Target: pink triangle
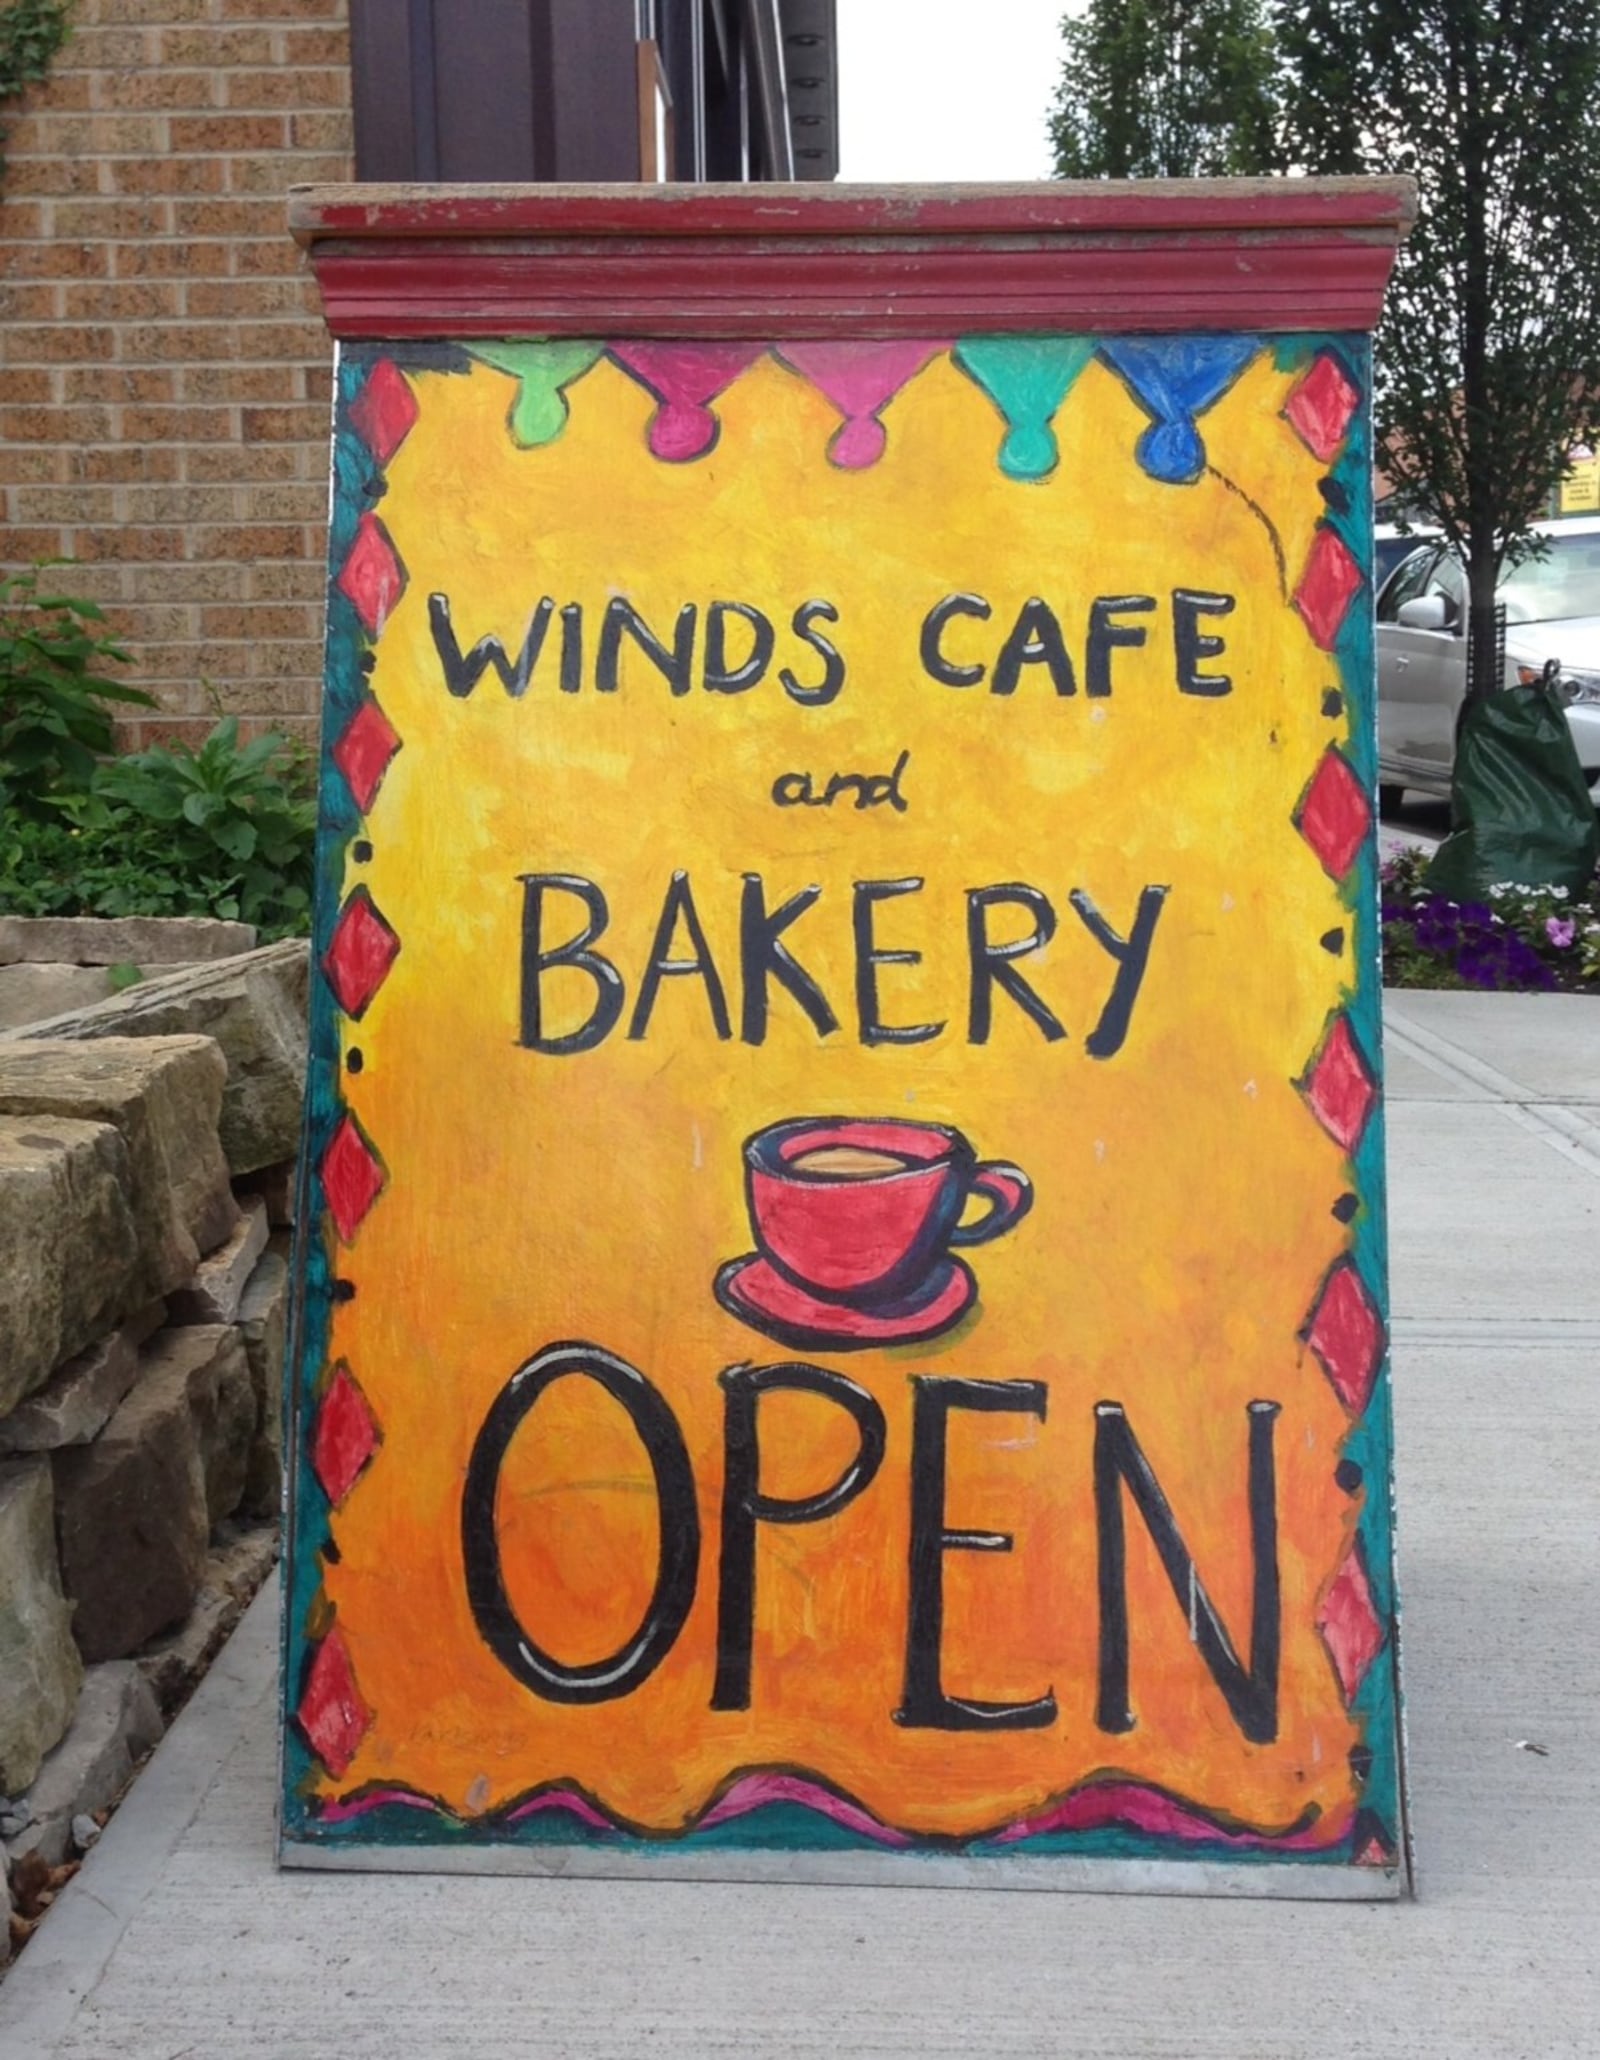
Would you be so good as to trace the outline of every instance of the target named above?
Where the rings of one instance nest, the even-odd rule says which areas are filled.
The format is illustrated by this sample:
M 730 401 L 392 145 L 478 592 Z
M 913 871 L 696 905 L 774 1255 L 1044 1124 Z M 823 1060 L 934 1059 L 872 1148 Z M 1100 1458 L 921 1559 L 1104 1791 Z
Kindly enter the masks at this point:
M 667 462 L 685 462 L 706 454 L 716 443 L 721 425 L 707 404 L 722 392 L 763 353 L 764 345 L 733 343 L 626 342 L 610 345 L 610 354 L 622 368 L 655 395 L 660 404 L 647 432 L 651 454 Z
M 886 447 L 886 431 L 877 417 L 890 400 L 934 357 L 950 347 L 946 341 L 850 341 L 797 343 L 780 346 L 781 359 L 822 393 L 847 419 L 830 441 L 829 456 L 842 469 L 863 469 L 877 462 Z

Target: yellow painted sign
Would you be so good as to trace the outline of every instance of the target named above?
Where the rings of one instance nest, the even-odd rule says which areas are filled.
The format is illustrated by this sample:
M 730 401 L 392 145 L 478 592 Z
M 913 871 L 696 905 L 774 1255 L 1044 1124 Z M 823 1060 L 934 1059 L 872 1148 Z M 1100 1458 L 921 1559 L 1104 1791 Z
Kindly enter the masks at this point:
M 1012 1868 L 1028 1857 L 1279 1862 L 1377 1894 L 1399 1872 L 1370 824 L 1365 349 L 1359 338 L 1050 338 L 846 346 L 500 344 L 346 351 L 342 364 L 313 1142 L 317 1201 L 300 1354 L 285 1838 L 306 1851 L 476 1840 L 609 1862 L 701 1854 L 713 1872 L 884 1852 Z

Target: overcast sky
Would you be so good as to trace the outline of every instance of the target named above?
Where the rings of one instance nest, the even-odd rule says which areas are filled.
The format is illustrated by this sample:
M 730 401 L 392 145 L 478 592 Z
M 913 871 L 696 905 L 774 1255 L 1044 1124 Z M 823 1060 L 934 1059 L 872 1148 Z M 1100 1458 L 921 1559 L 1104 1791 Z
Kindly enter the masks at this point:
M 1050 154 L 1044 126 L 1061 61 L 1060 21 L 1071 0 L 838 0 L 841 158 L 840 178 L 847 181 L 1024 180 L 1050 176 Z

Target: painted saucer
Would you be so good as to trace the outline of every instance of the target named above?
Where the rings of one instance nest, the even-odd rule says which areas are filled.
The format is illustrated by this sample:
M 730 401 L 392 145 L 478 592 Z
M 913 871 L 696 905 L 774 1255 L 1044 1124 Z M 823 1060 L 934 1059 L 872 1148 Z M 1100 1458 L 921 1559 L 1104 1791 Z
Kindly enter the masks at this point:
M 730 1314 L 766 1335 L 791 1346 L 849 1350 L 924 1340 L 948 1330 L 965 1314 L 977 1296 L 976 1280 L 964 1261 L 946 1256 L 913 1291 L 868 1309 L 809 1294 L 786 1279 L 760 1253 L 752 1253 L 721 1266 L 714 1283 L 715 1297 Z

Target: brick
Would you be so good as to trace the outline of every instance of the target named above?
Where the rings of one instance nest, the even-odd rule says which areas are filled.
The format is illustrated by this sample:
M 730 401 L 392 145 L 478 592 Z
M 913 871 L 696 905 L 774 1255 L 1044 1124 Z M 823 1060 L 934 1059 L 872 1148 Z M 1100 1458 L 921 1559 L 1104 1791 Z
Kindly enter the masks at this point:
M 349 79 L 345 69 L 291 69 L 286 67 L 251 71 L 233 71 L 222 75 L 227 106 L 242 109 L 341 107 L 349 101 Z
M 233 332 L 225 325 L 213 325 L 204 329 L 181 321 L 169 324 L 126 324 L 116 331 L 116 355 L 122 362 L 167 364 L 193 358 L 209 361 L 222 360 L 234 354 L 236 347 Z
M 69 321 L 95 316 L 112 322 L 151 321 L 177 318 L 180 312 L 178 289 L 175 284 L 147 281 L 130 281 L 117 283 L 96 282 L 69 286 L 63 290 L 61 314 Z
M 113 158 L 106 161 L 103 168 L 109 190 L 125 194 L 170 194 L 187 196 L 219 194 L 225 189 L 224 164 L 218 159 L 164 154 L 158 157 Z
M 234 157 L 227 160 L 228 184 L 231 191 L 284 193 L 295 184 L 335 182 L 347 177 L 347 159 L 343 153 L 313 153 L 283 151 L 258 155 Z
M 230 246 L 224 242 L 200 242 L 173 238 L 145 243 L 119 244 L 111 247 L 116 277 L 175 276 L 190 278 L 226 271 Z
M 205 488 L 189 484 L 126 487 L 121 490 L 123 505 L 119 511 L 121 519 L 134 523 L 165 523 L 230 522 L 238 517 L 237 490 L 227 486 Z
M 86 523 L 110 524 L 121 518 L 111 487 L 86 488 L 79 486 L 54 484 L 19 487 L 12 496 L 12 518 L 20 522 L 55 523 L 70 527 Z
M 145 29 L 137 27 L 105 27 L 88 25 L 79 20 L 53 75 L 58 80 L 66 63 L 83 69 L 93 76 L 141 66 L 154 59 L 157 49 L 155 39 Z M 110 83 L 102 77 L 96 82 L 103 86 Z
M 320 691 L 322 656 L 320 644 L 304 643 L 293 646 L 295 661 L 232 681 L 218 691 L 219 704 L 226 713 L 250 714 L 271 719 L 275 725 L 287 717 L 302 715 L 316 708 Z
M 14 325 L 5 331 L 6 360 L 11 364 L 68 363 L 110 357 L 113 332 L 109 327 L 52 323 L 43 325 Z
M 303 561 L 292 564 L 272 564 L 250 567 L 244 590 L 253 600 L 306 599 L 321 603 L 326 593 L 327 577 L 323 561 L 325 556 L 325 534 L 320 524 L 317 534 Z
M 253 487 L 248 494 L 248 512 L 251 519 L 257 521 L 291 521 L 308 527 L 326 517 L 326 486 L 319 480 L 302 480 L 292 483 Z
M 61 315 L 62 289 L 52 283 L 38 283 L 26 284 L 7 282 L 0 285 L 0 320 L 11 322 L 47 322 Z
M 260 361 L 302 360 L 314 354 L 320 355 L 320 347 L 325 346 L 325 337 L 305 319 L 286 319 L 256 322 L 241 321 L 224 326 L 236 341 L 240 359 Z
M 48 219 L 44 207 L 36 200 L 19 201 L 9 191 L 0 198 L 0 242 L 42 239 L 48 232 Z
M 344 8 L 335 0 L 220 0 L 219 15 L 224 21 L 259 21 L 332 22 L 342 18 Z
M 63 539 L 58 529 L 9 527 L 5 536 L 5 550 L 8 561 L 15 563 L 63 556 Z
M 264 278 L 194 281 L 185 289 L 185 311 L 191 318 L 232 320 L 286 314 L 305 319 L 304 295 L 299 281 Z
M 164 567 L 161 574 L 161 597 L 168 601 L 216 601 L 244 597 L 247 592 L 247 568 L 236 564 L 207 562 L 191 562 Z
M 263 681 L 296 682 L 318 672 L 321 662 L 321 646 L 306 640 L 294 640 L 289 642 L 267 641 L 252 644 L 247 650 L 245 670 L 256 687 L 254 698 L 256 706 L 260 707 L 266 690 L 258 684 Z
M 287 142 L 287 125 L 284 116 L 264 114 L 242 118 L 236 114 L 231 115 L 172 119 L 170 127 L 171 146 L 174 151 L 224 154 L 245 151 L 282 150 Z
M 196 618 L 199 611 L 191 607 L 129 605 L 117 610 L 117 632 L 126 639 L 157 642 L 192 639 L 196 633 Z
M 57 398 L 57 387 L 62 375 L 47 368 L 15 368 L 7 371 L 5 378 L 5 393 L 7 401 L 19 406 L 30 403 L 51 403 Z
M 229 440 L 237 434 L 232 411 L 221 407 L 172 407 L 150 406 L 125 409 L 122 421 L 123 437 L 129 441 L 168 442 L 204 442 Z
M 253 446 L 228 445 L 196 448 L 184 453 L 184 476 L 195 481 L 235 481 L 243 483 L 301 477 L 301 451 L 293 446 Z
M 16 195 L 63 196 L 90 196 L 99 192 L 99 165 L 96 159 L 52 156 L 35 158 L 8 157 L 5 176 L 9 192 Z
M 69 401 L 150 402 L 172 399 L 176 376 L 168 370 L 111 366 L 69 367 L 62 375 L 64 397 Z
M 314 291 L 305 254 L 286 236 L 235 243 L 232 247 L 232 269 L 238 275 L 276 274 L 297 275 L 301 279 L 303 300 L 309 314 L 315 311 Z
M 87 406 L 74 408 L 48 407 L 0 408 L 0 439 L 17 442 L 106 441 L 111 436 L 111 417 L 105 408 Z
M 311 403 L 286 407 L 244 408 L 241 412 L 243 437 L 246 442 L 309 441 L 326 435 L 328 426 L 325 408 Z
M 40 155 L 128 155 L 164 151 L 169 143 L 165 117 L 107 112 L 84 116 L 50 116 L 40 120 Z
M 118 733 L 126 736 L 128 750 L 142 750 L 156 743 L 166 744 L 185 743 L 198 749 L 215 726 L 209 719 L 193 718 L 151 717 L 121 726 Z
M 207 641 L 249 641 L 259 638 L 318 638 L 321 630 L 320 612 L 308 604 L 214 606 L 200 610 L 199 635 Z
M 149 23 L 163 25 L 204 20 L 211 11 L 210 0 L 97 0 L 98 20 L 101 24 L 140 24 Z
M 293 114 L 290 121 L 290 140 L 292 148 L 300 150 L 350 153 L 353 149 L 352 118 L 348 111 L 319 110 Z
M 71 243 L 51 239 L 26 243 L 15 243 L 4 253 L 3 268 L 5 275 L 14 278 L 73 278 L 106 277 L 110 270 L 110 249 L 103 244 Z
M 224 528 L 195 530 L 193 537 L 195 557 L 247 562 L 255 558 L 294 559 L 304 556 L 306 540 L 304 528 L 286 524 L 240 524 Z
M 8 445 L 3 450 L 3 467 L 14 485 L 60 481 L 67 477 L 65 467 L 66 453 L 49 440 L 41 444 L 28 446 Z M 13 510 L 7 519 L 14 521 L 16 517 Z
M 287 66 L 327 66 L 348 68 L 351 56 L 349 31 L 341 24 L 337 26 L 293 28 L 281 32 L 279 58 Z M 336 9 L 328 9 L 330 22 L 340 11 Z
M 238 403 L 295 399 L 296 369 L 288 365 L 252 366 L 228 364 L 184 366 L 177 375 L 182 398 L 187 401 Z
M 62 200 L 53 209 L 53 233 L 70 240 L 108 240 L 160 237 L 173 231 L 173 203 L 165 199 L 131 197 L 109 200 Z
M 170 203 L 174 233 L 187 237 L 280 236 L 284 233 L 282 203 L 272 197 L 176 199 Z
M 178 450 L 168 447 L 114 446 L 108 448 L 77 449 L 69 453 L 73 475 L 87 481 L 171 481 L 179 477 L 180 461 Z
M 149 563 L 183 558 L 184 532 L 181 528 L 125 525 L 113 529 L 85 528 L 75 538 L 74 555 L 82 561 L 111 560 L 134 563 Z
M 274 61 L 274 36 L 267 28 L 227 28 L 208 24 L 203 26 L 183 26 L 164 29 L 158 37 L 160 61 L 166 64 L 215 68 L 240 65 L 263 65 Z
M 133 109 L 201 110 L 221 104 L 218 75 L 211 71 L 171 69 L 164 66 L 122 74 L 115 82 L 113 95 L 116 106 Z

